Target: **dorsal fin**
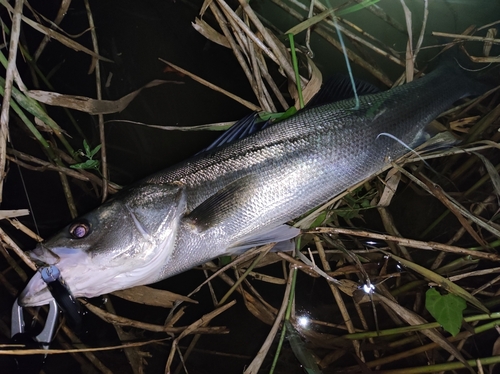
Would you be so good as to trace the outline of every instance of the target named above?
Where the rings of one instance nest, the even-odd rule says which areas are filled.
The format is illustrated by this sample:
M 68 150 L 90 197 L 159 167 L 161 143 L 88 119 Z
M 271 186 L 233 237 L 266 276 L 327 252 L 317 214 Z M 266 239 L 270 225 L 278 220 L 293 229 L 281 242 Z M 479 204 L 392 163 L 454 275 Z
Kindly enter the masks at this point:
M 344 100 L 353 98 L 355 95 L 349 76 L 344 74 L 338 73 L 327 79 L 323 84 L 319 91 L 307 104 L 304 109 L 307 109 Z M 380 91 L 378 88 L 369 83 L 354 79 L 358 96 L 379 93 Z
M 274 123 L 272 120 L 261 120 L 257 112 L 253 112 L 239 120 L 234 124 L 212 143 L 199 153 L 211 150 L 213 149 L 247 137 L 270 126 Z M 314 107 L 327 104 L 334 102 L 352 98 L 354 97 L 354 91 L 352 87 L 350 79 L 347 75 L 338 73 L 326 80 L 320 90 L 309 102 L 304 109 L 308 109 Z M 355 80 L 356 87 L 358 95 L 363 95 L 381 92 L 378 88 L 364 81 Z
M 269 121 L 261 121 L 257 113 L 253 112 L 238 121 L 234 124 L 227 130 L 218 138 L 211 144 L 202 151 L 207 151 L 230 143 L 234 141 L 239 140 L 259 131 L 269 126 L 272 123 Z

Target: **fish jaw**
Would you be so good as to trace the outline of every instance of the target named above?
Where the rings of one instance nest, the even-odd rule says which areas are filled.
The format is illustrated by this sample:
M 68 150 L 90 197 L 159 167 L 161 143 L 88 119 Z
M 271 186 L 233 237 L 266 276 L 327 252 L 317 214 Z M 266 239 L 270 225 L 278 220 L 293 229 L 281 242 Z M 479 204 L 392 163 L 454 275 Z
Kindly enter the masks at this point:
M 159 273 L 172 252 L 174 247 L 177 227 L 173 227 L 166 239 L 161 244 L 151 243 L 143 243 L 148 249 L 140 248 L 152 254 L 145 262 L 142 258 L 137 261 L 129 257 L 120 262 L 103 256 L 90 256 L 88 252 L 65 248 L 50 248 L 50 255 L 47 250 L 38 248 L 27 253 L 36 262 L 56 266 L 59 270 L 62 278 L 69 288 L 74 297 L 94 297 L 114 291 L 151 283 L 156 280 Z M 24 307 L 32 307 L 47 304 L 52 298 L 46 284 L 38 270 L 19 296 L 19 304 Z M 53 253 L 58 257 L 58 261 L 53 261 Z M 108 266 L 113 262 L 115 266 Z M 39 256 L 40 251 L 44 253 Z
M 62 279 L 67 280 L 74 286 L 71 290 L 75 296 L 83 296 L 92 297 L 96 287 L 91 287 L 88 291 L 89 295 L 82 294 L 81 290 L 81 285 L 88 283 L 88 273 L 94 270 L 89 267 L 90 258 L 82 251 L 73 251 L 73 254 L 69 254 L 67 249 L 61 248 L 54 248 L 49 251 L 39 246 L 35 250 L 28 252 L 29 257 L 37 263 L 41 263 L 49 265 L 56 265 L 60 271 Z M 41 274 L 38 270 L 30 280 L 25 288 L 21 293 L 19 297 L 19 304 L 24 307 L 31 307 L 43 305 L 49 303 L 53 297 L 47 287 L 46 282 L 41 278 Z
M 76 297 L 94 297 L 120 289 L 131 287 L 130 282 L 133 277 L 127 275 L 127 273 L 135 271 L 126 263 L 122 266 L 121 265 L 110 267 L 103 266 L 108 262 L 98 258 L 94 261 L 85 251 L 76 251 L 66 248 L 51 248 L 49 255 L 45 249 L 36 248 L 38 249 L 27 253 L 35 262 L 54 265 L 59 269 L 62 278 L 68 286 L 72 294 Z M 20 305 L 24 307 L 32 307 L 47 304 L 52 298 L 45 282 L 41 277 L 41 273 L 37 271 L 20 295 L 19 300 Z M 55 254 L 60 258 L 57 262 L 49 262 L 52 258 L 51 254 Z M 40 251 L 44 251 L 42 255 L 37 255 Z

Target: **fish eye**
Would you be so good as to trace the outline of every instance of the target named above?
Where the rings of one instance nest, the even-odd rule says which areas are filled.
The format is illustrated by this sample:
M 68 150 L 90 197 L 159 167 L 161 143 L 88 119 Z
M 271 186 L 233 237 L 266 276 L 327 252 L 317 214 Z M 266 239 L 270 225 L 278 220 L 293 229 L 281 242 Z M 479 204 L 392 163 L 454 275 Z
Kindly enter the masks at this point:
M 80 221 L 72 224 L 69 229 L 69 232 L 73 238 L 78 239 L 80 239 L 86 237 L 90 232 L 90 224 L 86 221 Z

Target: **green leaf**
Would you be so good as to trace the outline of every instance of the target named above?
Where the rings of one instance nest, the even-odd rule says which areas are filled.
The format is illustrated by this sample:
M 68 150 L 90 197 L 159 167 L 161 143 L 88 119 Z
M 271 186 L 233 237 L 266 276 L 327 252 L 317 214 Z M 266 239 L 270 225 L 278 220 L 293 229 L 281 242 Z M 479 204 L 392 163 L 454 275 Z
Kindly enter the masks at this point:
M 485 313 L 490 314 L 489 310 L 474 296 L 466 290 L 459 286 L 442 276 L 422 266 L 417 264 L 395 255 L 386 251 L 381 250 L 381 252 L 391 257 L 405 266 L 417 272 L 426 278 L 438 284 L 442 288 L 448 292 L 458 296 L 476 307 Z
M 259 117 L 262 121 L 266 121 L 270 119 L 275 119 L 280 117 L 285 114 L 284 113 L 284 112 L 273 113 L 269 112 L 261 112 L 257 114 L 259 115 Z
M 466 303 L 464 299 L 453 294 L 442 295 L 434 288 L 430 288 L 426 293 L 426 300 L 425 304 L 426 308 L 430 313 L 443 328 L 454 336 L 456 336 L 460 330 L 463 318 L 463 312 L 466 308 Z
M 90 146 L 88 144 L 85 138 L 83 141 L 83 143 L 84 147 L 86 156 L 89 158 L 92 158 L 89 156 L 91 153 Z
M 230 263 L 232 260 L 231 256 L 222 256 L 220 257 L 219 258 L 219 266 L 224 266 Z
M 357 206 L 356 206 L 351 209 L 344 209 L 334 210 L 334 211 L 338 216 L 343 218 L 345 219 L 349 219 L 356 218 L 360 217 L 359 212 L 359 210 Z
M 324 221 L 326 219 L 327 213 L 326 211 L 321 212 L 318 216 L 313 222 L 310 227 L 310 228 L 314 228 L 320 226 Z
M 364 199 L 363 201 L 362 199 L 361 206 L 361 207 L 365 208 L 369 208 L 371 207 L 370 200 L 366 199 Z
M 98 169 L 100 164 L 101 163 L 97 160 L 88 160 L 83 163 L 81 163 L 70 165 L 71 168 L 76 169 Z
M 285 112 L 271 113 L 267 112 L 263 112 L 259 113 L 259 117 L 261 120 L 266 121 L 270 119 L 274 119 L 277 121 L 283 120 L 293 115 L 297 112 L 297 109 L 293 106 L 292 106 Z
M 306 346 L 301 337 L 299 333 L 289 321 L 285 319 L 285 325 L 288 332 L 288 336 L 287 337 L 293 352 L 305 371 L 309 374 L 321 374 L 322 372 L 319 367 L 314 357 L 311 352 Z
M 102 145 L 100 144 L 97 146 L 91 151 L 89 159 L 90 158 L 92 159 L 95 154 L 101 149 Z

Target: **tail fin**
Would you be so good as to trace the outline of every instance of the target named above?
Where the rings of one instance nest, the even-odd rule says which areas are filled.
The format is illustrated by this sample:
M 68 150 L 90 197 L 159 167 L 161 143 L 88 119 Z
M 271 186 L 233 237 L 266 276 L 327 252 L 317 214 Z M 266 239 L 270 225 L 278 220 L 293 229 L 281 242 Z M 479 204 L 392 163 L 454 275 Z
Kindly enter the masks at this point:
M 463 97 L 472 96 L 477 96 L 481 95 L 500 84 L 500 71 L 497 65 L 491 68 L 490 64 L 479 63 L 472 61 L 466 54 L 460 50 L 458 46 L 453 46 L 443 51 L 439 59 L 437 70 L 441 73 L 452 74 L 463 82 L 466 88 Z

